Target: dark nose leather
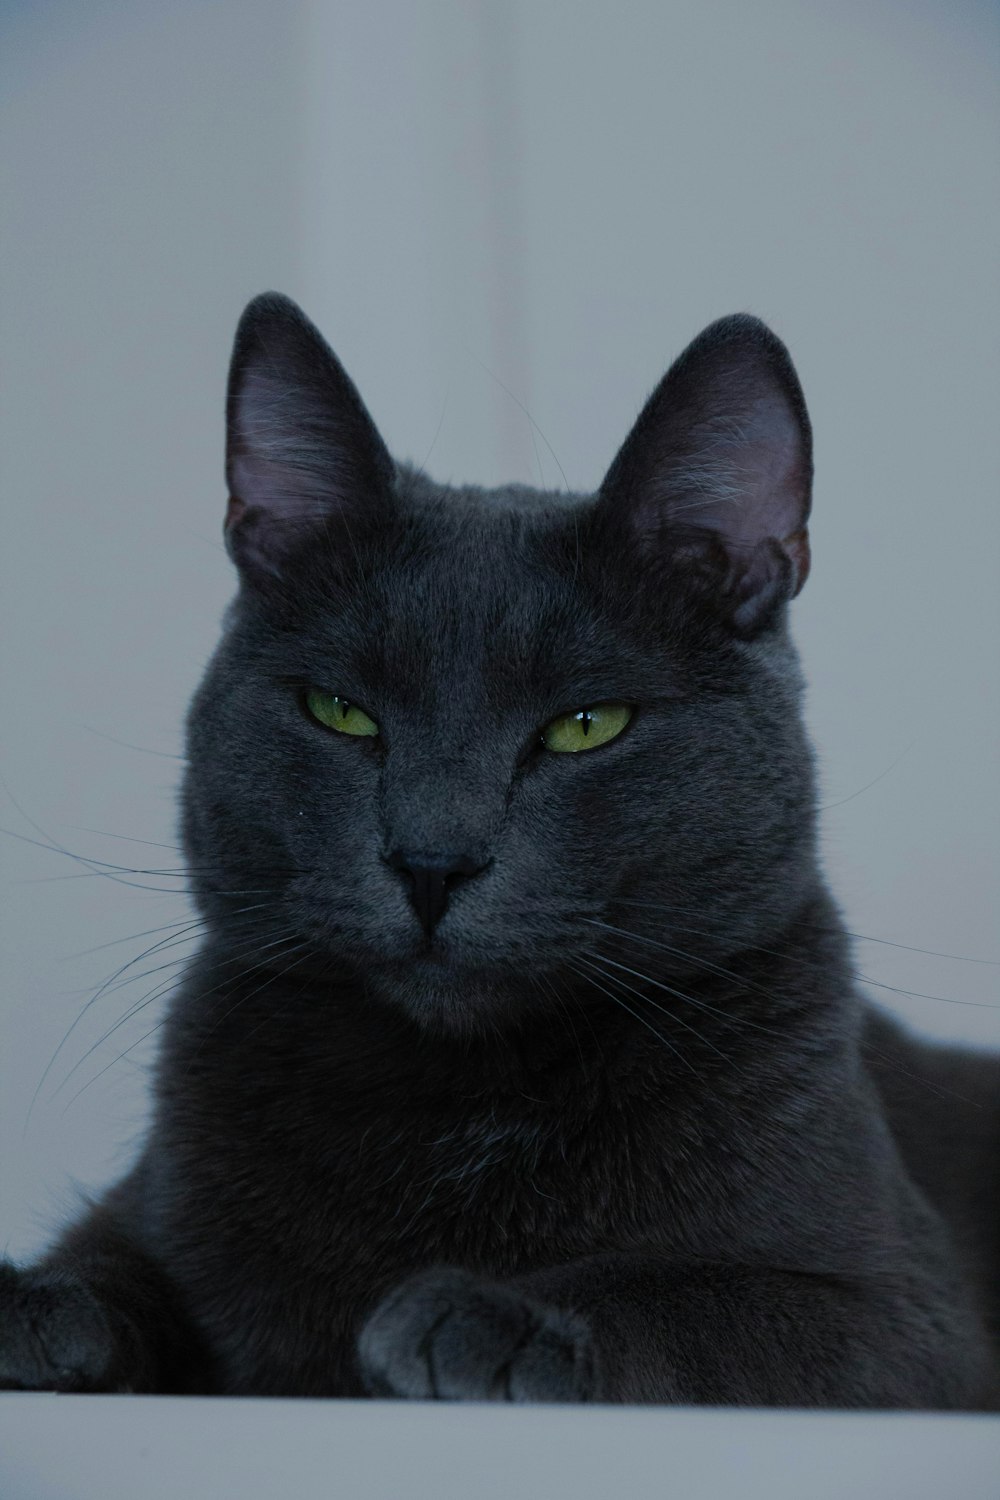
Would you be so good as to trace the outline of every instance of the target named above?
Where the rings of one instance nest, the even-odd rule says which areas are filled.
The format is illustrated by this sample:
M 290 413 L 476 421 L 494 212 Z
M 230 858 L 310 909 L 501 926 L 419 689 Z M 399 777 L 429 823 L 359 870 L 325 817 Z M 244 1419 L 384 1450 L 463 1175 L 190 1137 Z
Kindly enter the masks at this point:
M 386 856 L 386 863 L 405 878 L 409 887 L 408 894 L 426 935 L 430 938 L 446 910 L 450 893 L 458 883 L 474 876 L 486 867 L 484 863 L 467 856 L 448 854 L 439 855 L 418 851 L 397 850 Z

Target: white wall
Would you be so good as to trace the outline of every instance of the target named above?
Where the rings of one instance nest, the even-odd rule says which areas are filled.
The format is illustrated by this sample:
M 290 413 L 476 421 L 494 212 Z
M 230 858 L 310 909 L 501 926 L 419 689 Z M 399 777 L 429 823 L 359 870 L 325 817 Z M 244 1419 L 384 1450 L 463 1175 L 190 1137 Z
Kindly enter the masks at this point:
M 0 667 L 3 689 L 0 826 L 34 837 L 28 816 L 74 850 L 124 865 L 177 866 L 178 853 L 105 835 L 172 842 L 178 742 L 184 706 L 213 642 L 232 578 L 221 544 L 224 380 L 235 320 L 249 295 L 291 277 L 296 244 L 294 179 L 300 55 L 296 10 L 257 0 L 130 0 L 129 4 L 53 0 L 4 8 L 1 41 L 4 241 L 0 296 L 3 359 Z M 71 862 L 0 836 L 3 871 L 0 1000 L 0 1250 L 27 1251 L 72 1202 L 69 1177 L 95 1184 L 119 1169 L 144 1115 L 146 1043 L 110 1067 L 66 1110 L 74 1094 L 156 1022 L 152 1005 L 82 1062 L 88 1049 L 153 984 L 153 978 L 95 1001 L 64 1046 L 26 1126 L 29 1103 L 46 1065 L 95 986 L 146 945 L 135 941 L 82 958 L 81 951 L 178 918 L 184 899 L 82 875 Z M 82 1063 L 54 1102 L 47 1091 Z M 130 750 L 91 731 L 157 752 Z M 172 875 L 150 883 L 184 886 Z
M 8 241 L 4 270 L 3 778 L 22 809 L 73 850 L 120 863 L 176 868 L 177 852 L 105 836 L 171 841 L 180 720 L 232 584 L 219 542 L 223 386 L 229 341 L 242 302 L 269 284 L 294 294 L 331 337 L 393 447 L 446 479 L 536 479 L 582 487 L 596 485 L 652 383 L 689 338 L 716 315 L 743 308 L 763 315 L 792 347 L 816 426 L 815 571 L 796 609 L 825 781 L 827 861 L 854 929 L 903 944 L 995 959 L 997 892 L 997 489 L 1000 314 L 995 12 L 983 3 L 627 0 L 428 0 L 71 4 L 4 11 Z M 68 873 L 59 857 L 0 840 L 4 867 L 0 1093 L 0 1244 L 24 1254 L 64 1210 L 67 1174 L 98 1184 L 120 1164 L 141 1119 L 151 1038 L 117 1061 L 158 1019 L 155 1002 L 84 1054 L 166 971 L 95 1001 L 65 1044 L 24 1130 L 37 1079 L 94 986 L 142 948 L 138 941 L 81 958 L 78 951 L 179 918 L 184 898 Z M 932 1001 L 876 990 L 926 1031 L 1000 1045 L 996 968 L 862 943 L 858 967 L 884 984 L 948 998 Z M 1 791 L 3 826 L 34 837 L 31 826 Z

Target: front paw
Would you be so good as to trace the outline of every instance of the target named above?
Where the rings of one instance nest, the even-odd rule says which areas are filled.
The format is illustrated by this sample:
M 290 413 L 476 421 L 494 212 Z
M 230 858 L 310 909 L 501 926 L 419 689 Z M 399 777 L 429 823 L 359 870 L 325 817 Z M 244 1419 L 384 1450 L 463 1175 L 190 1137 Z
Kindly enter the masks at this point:
M 114 1345 L 109 1325 L 96 1299 L 83 1284 L 63 1274 L 50 1275 L 21 1271 L 8 1263 L 0 1262 L 0 1389 L 76 1391 L 106 1391 L 118 1388 L 113 1377 Z
M 418 1273 L 385 1297 L 363 1329 L 358 1343 L 362 1371 L 371 1395 L 425 1399 L 461 1399 L 507 1401 L 588 1401 L 596 1396 L 593 1345 L 589 1329 L 579 1317 L 534 1301 L 515 1288 L 456 1269 L 440 1268 Z

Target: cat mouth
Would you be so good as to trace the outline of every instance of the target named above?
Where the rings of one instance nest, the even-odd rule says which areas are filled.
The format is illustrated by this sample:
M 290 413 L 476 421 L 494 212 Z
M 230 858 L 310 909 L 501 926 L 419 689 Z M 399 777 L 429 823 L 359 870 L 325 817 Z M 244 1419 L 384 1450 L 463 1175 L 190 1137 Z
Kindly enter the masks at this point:
M 474 962 L 472 955 L 460 943 L 450 942 L 435 934 L 429 938 L 423 938 L 414 946 L 409 955 L 398 960 L 400 967 L 413 973 L 428 975 L 441 975 L 449 971 L 453 973 L 470 972 L 483 966 Z
M 430 942 L 420 948 L 414 956 L 414 962 L 422 965 L 426 964 L 438 969 L 444 966 L 449 962 L 446 950 L 438 943 Z

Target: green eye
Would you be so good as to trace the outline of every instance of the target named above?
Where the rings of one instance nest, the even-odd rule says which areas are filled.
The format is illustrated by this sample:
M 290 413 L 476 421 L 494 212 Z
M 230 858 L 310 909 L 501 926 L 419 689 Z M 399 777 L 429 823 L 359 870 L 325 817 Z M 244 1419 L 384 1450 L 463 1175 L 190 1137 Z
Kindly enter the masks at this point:
M 373 737 L 379 734 L 378 726 L 367 714 L 344 698 L 317 690 L 309 690 L 306 695 L 306 704 L 313 717 L 324 725 L 347 735 Z
M 593 749 L 617 737 L 632 718 L 633 709 L 623 704 L 605 703 L 561 716 L 547 725 L 541 732 L 542 742 L 549 751 L 571 753 Z

